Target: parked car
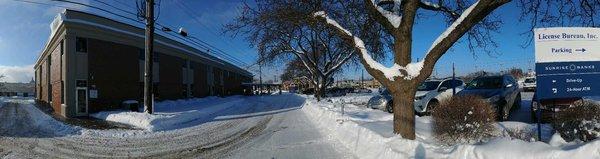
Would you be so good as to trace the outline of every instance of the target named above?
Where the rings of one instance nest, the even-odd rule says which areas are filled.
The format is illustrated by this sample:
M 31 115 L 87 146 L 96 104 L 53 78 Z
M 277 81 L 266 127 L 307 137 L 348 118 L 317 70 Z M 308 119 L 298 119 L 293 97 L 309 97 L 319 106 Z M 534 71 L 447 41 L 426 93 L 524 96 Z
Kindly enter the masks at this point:
M 354 89 L 354 93 L 372 93 L 372 90 L 364 88 L 356 88 L 358 89 Z
M 379 95 L 374 96 L 370 98 L 367 104 L 367 107 L 370 108 L 384 110 L 390 113 L 393 113 L 393 102 L 392 97 L 387 89 L 383 89 Z
M 326 90 L 325 95 L 325 96 L 330 97 L 334 97 L 345 96 L 347 93 L 347 89 L 343 88 L 333 87 L 334 88 L 330 88 Z
M 303 90 L 302 93 L 302 94 L 311 95 L 315 93 L 314 88 L 307 88 Z
M 510 75 L 502 75 L 498 76 L 488 76 L 478 77 L 474 79 L 466 85 L 465 89 L 461 91 L 457 94 L 458 96 L 473 95 L 482 97 L 494 107 L 497 113 L 497 120 L 502 121 L 508 119 L 511 109 L 515 108 L 516 109 L 520 107 L 521 101 L 521 97 L 520 90 L 517 83 L 514 78 Z
M 443 80 L 429 80 L 422 83 L 417 89 L 415 97 L 414 108 L 417 115 L 423 115 L 430 114 L 435 107 L 439 105 L 440 101 L 447 99 L 453 96 L 453 88 L 455 88 L 454 92 L 458 92 L 464 89 L 464 81 L 457 79 L 454 80 L 450 79 L 445 79 Z
M 445 79 L 443 80 L 429 80 L 424 82 L 418 87 L 416 92 L 414 106 L 416 115 L 425 115 L 430 113 L 439 103 L 442 100 L 452 97 L 452 88 L 456 88 L 456 92 L 458 92 L 464 88 L 464 82 L 460 80 Z M 382 93 L 371 98 L 367 104 L 368 107 L 375 109 L 379 109 L 384 110 L 391 113 L 393 112 L 393 102 L 392 97 L 386 88 Z
M 535 91 L 536 87 L 536 78 L 534 77 L 528 77 L 530 78 L 526 78 L 523 83 L 523 91 Z
M 537 98 L 537 95 L 534 94 L 532 101 L 530 111 L 531 109 L 531 116 L 532 122 L 536 122 L 538 121 L 538 117 L 540 117 L 540 122 L 545 123 L 552 122 L 554 119 L 554 114 L 560 111 L 561 110 L 574 106 L 575 103 L 584 99 L 580 98 L 572 98 L 550 99 L 544 99 L 542 100 Z M 541 114 L 538 114 L 536 110 L 541 109 Z

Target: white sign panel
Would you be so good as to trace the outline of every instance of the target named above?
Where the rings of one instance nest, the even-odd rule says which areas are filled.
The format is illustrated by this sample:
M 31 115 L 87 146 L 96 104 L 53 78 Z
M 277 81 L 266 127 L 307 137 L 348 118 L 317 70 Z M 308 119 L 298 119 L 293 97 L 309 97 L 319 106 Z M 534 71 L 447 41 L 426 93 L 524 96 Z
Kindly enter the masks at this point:
M 555 28 L 539 28 L 534 30 L 535 48 L 536 63 L 559 62 L 593 61 L 600 61 L 600 28 L 598 28 L 559 27 Z

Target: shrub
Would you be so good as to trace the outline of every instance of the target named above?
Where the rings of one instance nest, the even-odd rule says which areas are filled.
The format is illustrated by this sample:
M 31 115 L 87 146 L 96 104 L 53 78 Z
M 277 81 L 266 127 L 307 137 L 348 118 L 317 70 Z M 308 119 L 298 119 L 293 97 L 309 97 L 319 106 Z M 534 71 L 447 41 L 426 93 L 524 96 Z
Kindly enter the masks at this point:
M 565 139 L 565 141 L 572 141 L 578 139 L 585 142 L 600 138 L 600 104 L 592 102 L 586 101 L 578 101 L 572 106 L 560 111 L 556 113 L 556 116 L 552 124 L 556 131 L 560 133 L 561 137 Z
M 433 119 L 433 129 L 435 137 L 441 142 L 446 144 L 467 143 L 479 142 L 481 140 L 491 136 L 494 131 L 495 112 L 491 105 L 478 96 L 461 96 L 446 100 L 441 102 L 432 115 Z

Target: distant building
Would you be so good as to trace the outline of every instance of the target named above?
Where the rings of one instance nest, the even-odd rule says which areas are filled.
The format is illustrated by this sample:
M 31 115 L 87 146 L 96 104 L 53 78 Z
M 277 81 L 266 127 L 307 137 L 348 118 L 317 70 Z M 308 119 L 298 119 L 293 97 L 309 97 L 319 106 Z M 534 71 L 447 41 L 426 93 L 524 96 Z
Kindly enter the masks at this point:
M 143 99 L 144 45 L 144 28 L 134 26 L 92 14 L 71 10 L 65 10 L 56 17 L 50 26 L 52 31 L 48 41 L 35 64 L 35 85 L 37 101 L 51 105 L 56 113 L 66 117 L 83 116 L 100 111 L 120 108 L 120 104 L 125 101 L 135 100 L 142 104 Z M 155 33 L 153 78 L 154 84 L 154 97 L 158 100 L 166 100 L 217 95 L 222 96 L 240 94 L 244 93 L 242 82 L 251 82 L 252 74 L 246 70 L 205 52 L 180 42 Z
M 35 83 L 31 82 L 29 83 L 0 83 L 0 96 L 13 96 L 28 97 L 32 97 L 36 94 L 34 93 L 35 89 Z

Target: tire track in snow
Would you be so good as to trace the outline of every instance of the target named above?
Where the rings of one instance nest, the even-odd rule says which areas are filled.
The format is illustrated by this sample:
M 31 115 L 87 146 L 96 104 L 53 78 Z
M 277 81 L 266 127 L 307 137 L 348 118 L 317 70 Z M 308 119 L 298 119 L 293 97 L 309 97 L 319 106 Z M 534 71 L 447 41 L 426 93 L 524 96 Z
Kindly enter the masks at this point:
M 9 148 L 9 154 L 13 157 L 24 158 L 135 158 L 219 158 L 227 155 L 232 151 L 252 138 L 258 135 L 266 126 L 270 122 L 272 115 L 217 121 L 205 123 L 197 126 L 178 130 L 152 133 L 127 138 L 91 135 L 77 135 L 49 138 L 24 138 L 12 136 L 15 130 L 27 129 L 35 130 L 35 126 L 26 123 L 31 119 L 27 113 L 14 102 L 11 107 L 0 107 L 1 123 L 3 127 L 11 128 L 4 131 L 10 132 L 4 137 L 0 137 L 0 151 L 4 148 Z M 255 111 L 255 106 L 251 106 L 239 112 Z M 6 121 L 20 121 L 15 123 L 11 122 L 3 122 Z M 20 128 L 14 129 L 15 124 Z M 258 103 L 246 104 L 253 105 L 257 105 Z

